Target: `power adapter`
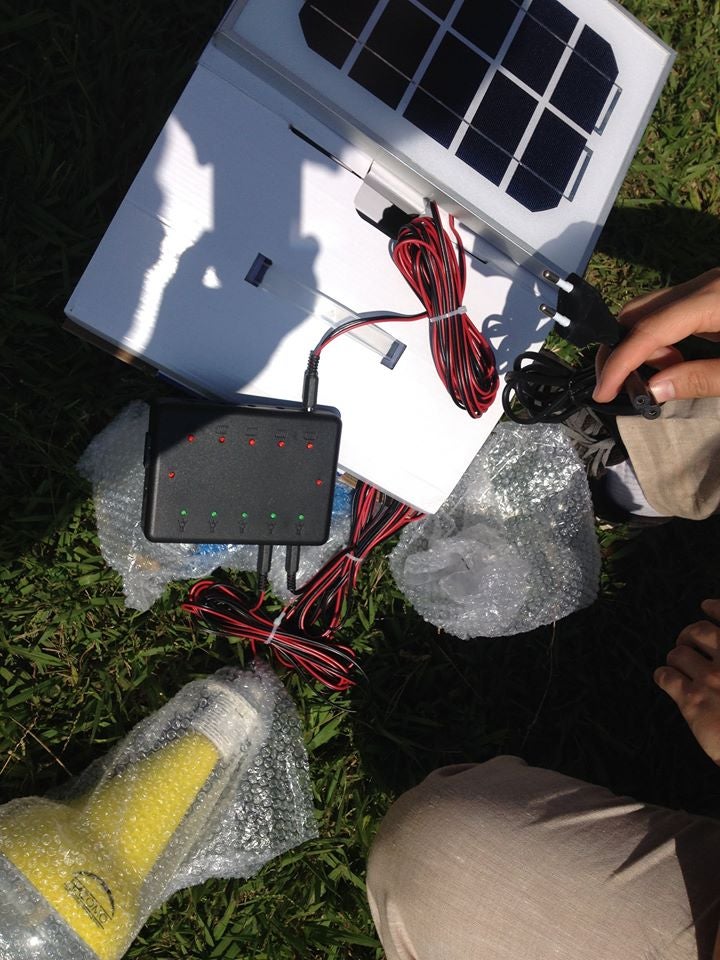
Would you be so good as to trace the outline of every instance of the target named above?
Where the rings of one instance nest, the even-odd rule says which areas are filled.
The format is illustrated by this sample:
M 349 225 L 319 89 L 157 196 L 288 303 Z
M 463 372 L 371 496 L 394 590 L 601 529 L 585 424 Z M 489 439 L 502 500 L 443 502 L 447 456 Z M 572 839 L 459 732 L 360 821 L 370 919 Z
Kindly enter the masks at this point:
M 148 540 L 158 542 L 221 543 L 298 546 L 323 544 L 328 539 L 341 429 L 340 414 L 332 408 L 318 406 L 312 411 L 282 407 L 241 405 L 163 398 L 152 404 L 145 453 L 145 485 L 142 526 Z

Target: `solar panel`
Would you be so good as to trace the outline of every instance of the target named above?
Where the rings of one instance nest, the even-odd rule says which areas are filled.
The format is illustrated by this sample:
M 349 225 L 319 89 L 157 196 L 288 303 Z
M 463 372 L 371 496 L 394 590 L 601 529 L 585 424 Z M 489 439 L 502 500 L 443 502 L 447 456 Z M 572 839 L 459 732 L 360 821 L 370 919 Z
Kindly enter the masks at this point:
M 607 101 L 623 94 L 617 81 L 618 69 L 611 45 L 556 0 L 531 0 L 523 6 L 515 0 L 494 0 L 479 12 L 476 0 L 453 3 L 448 0 L 380 0 L 348 5 L 344 0 L 305 0 L 299 16 L 309 47 L 479 173 L 533 213 L 553 208 L 564 198 L 571 201 L 576 175 L 588 166 L 587 135 L 595 130 Z
M 465 221 L 523 264 L 532 259 L 569 272 L 581 266 L 592 248 L 672 62 L 672 52 L 612 0 L 236 0 L 215 40 L 254 74 L 345 139 L 367 153 L 373 163 L 414 190 L 467 217 Z M 253 96 L 266 97 L 253 82 Z

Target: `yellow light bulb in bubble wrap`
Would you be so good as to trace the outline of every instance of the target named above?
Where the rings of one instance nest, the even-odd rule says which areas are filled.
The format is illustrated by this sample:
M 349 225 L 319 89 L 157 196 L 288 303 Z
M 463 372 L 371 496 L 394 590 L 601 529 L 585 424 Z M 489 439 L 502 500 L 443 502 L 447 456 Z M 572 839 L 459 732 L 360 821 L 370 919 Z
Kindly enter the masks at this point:
M 219 705 L 206 716 L 198 714 L 182 732 L 171 734 L 160 747 L 128 761 L 124 751 L 114 769 L 91 792 L 67 804 L 36 797 L 14 801 L 0 809 L 0 851 L 100 960 L 118 960 L 123 956 L 196 836 L 227 779 L 224 774 L 235 767 L 231 757 L 239 742 L 246 743 L 257 714 L 246 702 L 223 687 Z

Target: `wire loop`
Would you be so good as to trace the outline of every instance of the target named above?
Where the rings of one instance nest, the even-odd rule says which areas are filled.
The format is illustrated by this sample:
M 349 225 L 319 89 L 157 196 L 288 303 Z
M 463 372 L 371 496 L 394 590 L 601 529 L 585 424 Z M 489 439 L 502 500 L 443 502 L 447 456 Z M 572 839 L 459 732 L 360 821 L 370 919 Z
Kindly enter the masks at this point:
M 218 634 L 247 639 L 254 653 L 259 645 L 267 648 L 278 663 L 303 675 L 306 680 L 319 682 L 334 692 L 346 690 L 355 683 L 354 675 L 359 669 L 354 652 L 347 646 L 336 641 L 335 636 L 358 578 L 361 564 L 370 552 L 409 523 L 424 516 L 409 507 L 387 496 L 368 484 L 358 483 L 353 495 L 351 529 L 348 545 L 327 562 L 273 620 L 263 609 L 263 593 L 252 606 L 232 585 L 204 579 L 193 585 L 183 609 L 197 617 L 206 628 Z

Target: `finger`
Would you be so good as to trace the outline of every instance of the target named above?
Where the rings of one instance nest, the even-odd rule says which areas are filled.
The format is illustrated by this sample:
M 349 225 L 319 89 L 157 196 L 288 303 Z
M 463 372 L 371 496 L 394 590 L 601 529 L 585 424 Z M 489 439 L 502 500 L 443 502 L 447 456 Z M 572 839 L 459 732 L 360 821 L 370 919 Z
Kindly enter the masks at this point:
M 683 357 L 679 350 L 671 346 L 658 348 L 644 363 L 658 370 L 662 370 L 679 363 L 683 362 Z M 602 371 L 612 351 L 611 347 L 600 344 L 595 355 L 595 372 L 596 382 L 600 379 Z
M 693 681 L 703 680 L 709 671 L 710 663 L 706 657 L 691 646 L 682 644 L 670 650 L 666 658 L 666 664 Z
M 646 320 L 641 320 L 629 332 L 610 354 L 603 366 L 592 398 L 598 402 L 609 402 L 616 396 L 628 375 L 654 356 L 662 353 L 668 345 L 672 344 L 683 338 L 684 334 L 680 333 L 675 337 L 676 325 L 669 329 L 668 324 L 650 323 Z
M 628 375 L 662 348 L 678 342 L 691 334 L 712 335 L 720 329 L 720 270 L 714 270 L 685 284 L 653 293 L 629 304 L 621 313 L 621 322 L 631 329 L 606 361 L 593 395 L 596 402 L 608 402 L 616 396 Z
M 644 362 L 648 365 L 660 370 L 665 369 L 671 366 L 684 362 L 684 358 L 681 352 L 675 346 L 665 346 L 658 349 Z
M 713 620 L 720 625 L 720 599 L 708 598 L 701 603 L 701 608 L 704 613 Z
M 667 367 L 651 377 L 647 383 L 658 403 L 674 400 L 720 396 L 720 359 L 712 359 L 683 362 Z M 612 360 L 612 356 L 606 365 L 605 370 Z
M 711 661 L 717 659 L 720 652 L 720 628 L 707 620 L 702 620 L 687 626 L 679 635 L 675 644 L 688 646 L 698 651 Z
M 688 285 L 683 284 L 675 287 L 664 288 L 641 295 L 626 303 L 621 309 L 618 316 L 625 325 L 631 326 L 641 318 L 651 312 L 655 312 L 659 309 L 667 306 L 688 293 L 682 289 Z
M 688 300 L 696 294 L 709 289 L 712 295 L 717 295 L 717 285 L 720 280 L 720 269 L 714 268 L 690 280 L 674 286 L 660 289 L 641 295 L 625 304 L 621 310 L 619 316 L 624 324 L 631 325 L 651 313 L 656 313 L 680 300 Z
M 599 380 L 604 366 L 611 353 L 611 348 L 603 344 L 600 344 L 596 353 L 594 361 L 595 365 L 595 373 L 596 381 Z
M 654 682 L 680 707 L 687 699 L 691 690 L 691 681 L 681 673 L 671 667 L 663 666 L 655 670 L 653 676 Z

